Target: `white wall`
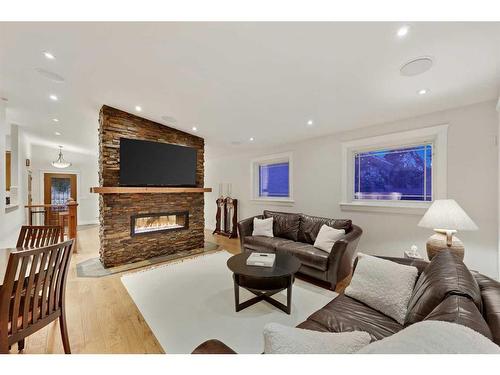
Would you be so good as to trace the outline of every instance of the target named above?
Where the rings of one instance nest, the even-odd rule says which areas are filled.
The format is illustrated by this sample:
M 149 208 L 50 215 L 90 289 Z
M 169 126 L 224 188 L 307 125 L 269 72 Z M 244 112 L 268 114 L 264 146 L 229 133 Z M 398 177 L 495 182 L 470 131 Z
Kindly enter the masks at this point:
M 7 247 L 14 246 L 19 232 L 19 227 L 26 222 L 26 211 L 24 207 L 26 203 L 27 170 L 24 164 L 24 160 L 30 156 L 30 147 L 24 131 L 16 125 L 7 125 L 5 117 L 5 104 L 1 101 L 0 106 L 0 187 L 0 247 Z M 11 169 L 12 185 L 17 186 L 18 192 L 18 201 L 9 208 L 5 209 L 5 151 L 6 143 L 5 141 L 7 132 L 9 135 L 9 147 L 12 154 Z
M 66 151 L 63 149 L 64 158 L 73 164 L 67 169 L 59 169 L 52 167 L 51 162 L 57 159 L 59 149 L 33 144 L 32 149 L 31 166 L 33 174 L 33 183 L 32 187 L 33 199 L 33 203 L 43 203 L 43 172 L 58 173 L 72 173 L 77 174 L 77 202 L 79 203 L 78 210 L 78 225 L 98 223 L 98 194 L 90 194 L 90 187 L 94 186 L 98 186 L 98 165 L 97 156 Z
M 465 262 L 471 267 L 493 277 L 498 278 L 498 189 L 498 153 L 495 141 L 498 131 L 498 120 L 494 101 L 443 111 L 397 122 L 378 125 L 270 149 L 265 149 L 250 153 L 235 153 L 233 148 L 221 156 L 211 156 L 210 147 L 207 148 L 205 176 L 207 186 L 214 188 L 214 192 L 206 195 L 205 214 L 207 227 L 215 227 L 215 204 L 219 181 L 232 183 L 233 196 L 239 200 L 239 220 L 260 213 L 266 208 L 336 218 L 350 218 L 365 231 L 359 245 L 360 251 L 372 254 L 402 256 L 404 250 L 416 243 L 421 254 L 425 254 L 425 242 L 432 232 L 426 229 L 417 227 L 420 215 L 340 211 L 339 203 L 341 199 L 341 142 L 349 140 L 442 124 L 449 124 L 448 139 L 448 197 L 456 199 L 479 227 L 479 231 L 458 233 L 466 247 Z M 292 150 L 294 165 L 294 205 L 265 204 L 251 201 L 250 162 L 251 158 Z

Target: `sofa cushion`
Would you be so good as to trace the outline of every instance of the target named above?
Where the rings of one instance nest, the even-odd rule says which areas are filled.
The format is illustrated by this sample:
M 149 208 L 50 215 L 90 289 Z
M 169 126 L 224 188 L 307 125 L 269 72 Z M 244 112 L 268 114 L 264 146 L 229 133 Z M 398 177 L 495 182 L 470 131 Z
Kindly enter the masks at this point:
M 319 326 L 323 326 L 328 332 L 363 331 L 369 333 L 373 340 L 378 340 L 391 335 L 403 329 L 404 327 L 389 317 L 371 308 L 364 304 L 342 294 L 341 294 L 323 308 L 317 311 L 309 317 L 307 321 L 313 323 L 303 323 L 298 327 L 319 330 Z
M 246 236 L 244 240 L 244 245 L 246 249 L 255 251 L 264 252 L 270 252 L 274 253 L 278 245 L 285 244 L 293 244 L 293 241 L 282 238 L 276 237 L 254 236 Z
M 278 323 L 267 323 L 263 330 L 264 340 L 264 354 L 349 354 L 354 353 L 370 343 L 370 336 L 365 332 L 319 332 L 285 326 Z
M 324 225 L 337 229 L 344 229 L 347 234 L 350 231 L 352 226 L 352 220 L 336 219 L 332 219 L 300 214 L 300 223 L 298 233 L 298 241 L 311 244 L 315 244 L 314 243 L 321 227 Z
M 399 324 L 404 324 L 408 309 L 408 303 L 411 297 L 418 275 L 418 270 L 414 267 L 400 264 L 373 256 L 359 253 L 358 256 L 358 263 L 349 285 L 345 290 L 345 294 L 350 297 L 362 302 L 376 310 L 381 312 L 397 321 Z
M 420 275 L 417 281 L 408 305 L 408 311 L 405 323 L 406 325 L 415 323 L 421 321 L 449 295 L 459 295 L 466 296 L 474 302 L 481 313 L 482 311 L 482 305 L 481 296 L 478 284 L 470 272 L 460 259 L 452 254 L 448 251 L 444 251 L 438 253 Z
M 492 338 L 492 333 L 486 322 L 474 303 L 467 297 L 455 295 L 450 295 L 435 308 L 424 320 L 434 320 L 445 321 L 460 324 L 468 327 L 483 335 L 491 340 Z
M 295 241 L 299 240 L 298 239 L 298 235 L 300 219 L 300 214 L 271 211 L 265 210 L 264 213 L 264 218 L 268 218 L 272 217 L 274 219 L 273 226 L 273 232 L 275 237 L 280 237 Z
M 357 354 L 500 354 L 500 348 L 485 337 L 467 327 L 458 324 L 441 321 L 423 321 L 406 328 L 392 336 L 370 344 L 361 349 Z
M 478 283 L 480 288 L 483 306 L 483 315 L 492 333 L 493 341 L 498 345 L 500 345 L 500 282 L 494 280 L 478 273 L 474 273 L 473 275 Z
M 289 253 L 295 256 L 300 260 L 302 264 L 322 271 L 326 271 L 328 267 L 328 263 L 329 253 L 322 250 L 316 248 L 312 245 L 306 243 L 296 242 L 287 242 L 285 243 L 281 243 L 277 245 L 276 250 L 278 252 Z

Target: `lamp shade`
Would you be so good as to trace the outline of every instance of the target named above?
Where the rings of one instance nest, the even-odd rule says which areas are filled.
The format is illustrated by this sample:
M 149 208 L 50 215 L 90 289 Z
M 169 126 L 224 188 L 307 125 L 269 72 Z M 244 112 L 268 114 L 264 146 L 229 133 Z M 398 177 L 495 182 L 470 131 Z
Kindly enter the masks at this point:
M 418 226 L 427 228 L 449 230 L 477 230 L 478 228 L 472 220 L 454 199 L 444 199 L 442 200 L 435 200 L 426 212 L 418 224 Z

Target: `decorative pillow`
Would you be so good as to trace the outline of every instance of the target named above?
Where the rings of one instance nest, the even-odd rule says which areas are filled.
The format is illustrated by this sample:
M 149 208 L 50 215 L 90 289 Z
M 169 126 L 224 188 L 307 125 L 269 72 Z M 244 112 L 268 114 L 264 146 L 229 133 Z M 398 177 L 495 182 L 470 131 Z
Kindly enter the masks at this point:
M 338 239 L 342 238 L 345 234 L 345 229 L 337 229 L 330 227 L 326 225 L 322 225 L 322 226 L 318 234 L 314 243 L 314 247 L 324 251 L 330 253 L 334 244 Z
M 441 321 L 423 321 L 411 325 L 395 334 L 381 340 L 373 342 L 360 350 L 357 354 L 500 354 L 500 347 L 482 335 L 469 328 L 459 324 Z
M 418 275 L 418 271 L 416 267 L 403 265 L 387 260 L 359 253 L 357 265 L 350 284 L 345 290 L 345 295 L 355 299 L 392 318 L 402 325 L 404 324 L 410 298 Z
M 354 353 L 370 343 L 371 338 L 368 333 L 359 331 L 338 333 L 322 332 L 284 326 L 277 323 L 269 323 L 264 328 L 264 354 L 347 354 Z
M 267 219 L 262 219 L 254 218 L 253 225 L 253 229 L 252 236 L 257 236 L 274 237 L 273 232 L 273 219 L 272 217 Z

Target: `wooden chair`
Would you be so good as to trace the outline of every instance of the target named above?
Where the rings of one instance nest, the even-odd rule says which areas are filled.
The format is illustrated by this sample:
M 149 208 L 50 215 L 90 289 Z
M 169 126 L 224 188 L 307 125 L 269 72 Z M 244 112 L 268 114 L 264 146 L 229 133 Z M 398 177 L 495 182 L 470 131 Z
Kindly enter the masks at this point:
M 72 251 L 73 240 L 60 243 L 41 248 L 15 251 L 10 254 L 3 285 L 0 289 L 0 353 L 8 353 L 13 344 L 18 343 L 18 350 L 24 349 L 24 339 L 59 318 L 62 340 L 65 353 L 71 354 L 65 312 L 65 289 Z
M 16 247 L 19 248 L 37 248 L 46 246 L 54 244 L 64 240 L 64 235 L 61 226 L 22 226 L 21 228 Z

